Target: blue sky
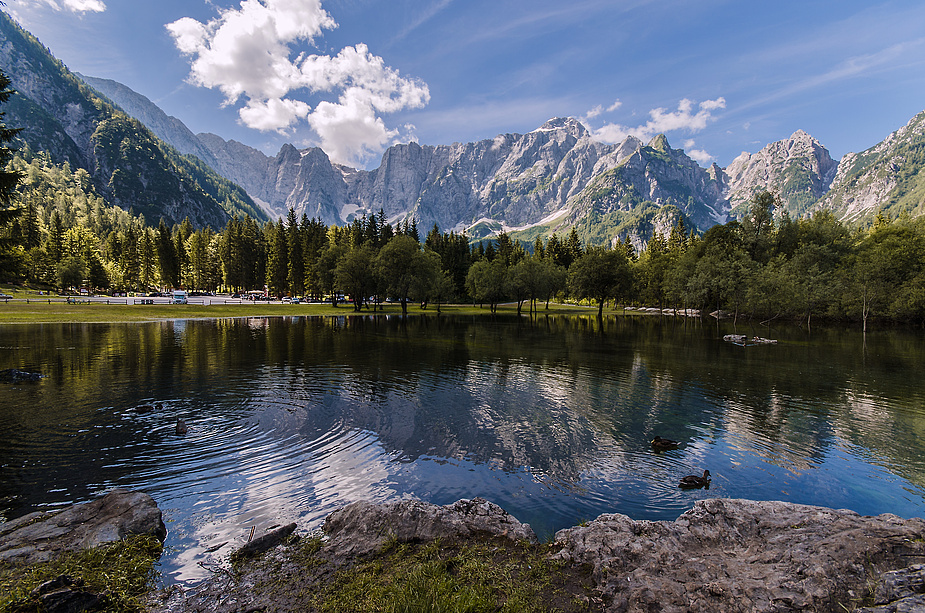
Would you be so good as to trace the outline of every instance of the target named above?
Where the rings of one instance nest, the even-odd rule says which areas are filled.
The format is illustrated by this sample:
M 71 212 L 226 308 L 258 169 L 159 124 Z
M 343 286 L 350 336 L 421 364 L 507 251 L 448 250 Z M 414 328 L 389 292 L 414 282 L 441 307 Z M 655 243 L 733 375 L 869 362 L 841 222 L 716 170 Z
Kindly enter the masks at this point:
M 251 145 L 273 156 L 283 143 L 323 147 L 333 159 L 358 167 L 375 167 L 387 145 L 412 140 L 432 145 L 481 140 L 502 133 L 528 133 L 553 116 L 579 117 L 602 140 L 615 143 L 631 133 L 646 140 L 660 131 L 702 164 L 728 165 L 741 151 L 753 152 L 802 128 L 816 138 L 836 157 L 874 145 L 925 108 L 925 4 L 919 0 L 880 1 L 602 0 L 176 0 L 7 0 L 5 9 L 72 70 L 121 82 L 148 97 L 195 132 L 210 132 Z

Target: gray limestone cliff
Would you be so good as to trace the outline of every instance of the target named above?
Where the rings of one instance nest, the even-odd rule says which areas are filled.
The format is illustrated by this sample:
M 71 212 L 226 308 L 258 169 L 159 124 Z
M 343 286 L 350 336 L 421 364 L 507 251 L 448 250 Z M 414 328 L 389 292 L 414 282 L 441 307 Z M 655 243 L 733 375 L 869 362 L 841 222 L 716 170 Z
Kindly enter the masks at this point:
M 726 185 L 732 216 L 740 217 L 747 213 L 750 200 L 757 193 L 766 190 L 771 191 L 779 196 L 784 207 L 794 219 L 799 217 L 814 203 L 827 192 L 835 176 L 838 164 L 818 141 L 802 130 L 798 130 L 787 139 L 769 144 L 754 155 L 744 152 L 724 169 Z
M 813 210 L 830 210 L 840 219 L 849 221 L 868 220 L 882 210 L 889 216 L 894 217 L 904 212 L 917 216 L 925 213 L 925 200 L 921 197 L 925 189 L 925 172 L 921 171 L 925 163 L 925 110 L 910 120 L 907 125 L 892 133 L 880 143 L 860 153 L 847 153 L 840 163 L 830 191 L 814 205 Z
M 211 134 L 192 135 L 147 100 L 122 85 L 86 77 L 131 114 L 152 126 L 153 131 L 180 150 L 198 155 L 223 176 L 244 188 L 272 219 L 285 216 L 289 208 L 330 225 L 343 225 L 362 215 L 383 213 L 390 224 L 413 216 L 425 230 L 435 224 L 445 231 L 464 231 L 476 239 L 505 230 L 522 239 L 580 228 L 581 239 L 590 244 L 613 244 L 619 238 L 628 238 L 641 249 L 655 232 L 665 234 L 679 220 L 700 231 L 746 214 L 752 196 L 766 189 L 779 196 L 783 207 L 793 219 L 826 208 L 845 220 L 865 220 L 883 209 L 893 216 L 905 211 L 915 215 L 925 213 L 925 206 L 916 195 L 925 188 L 925 173 L 921 173 L 924 113 L 874 147 L 859 154 L 849 153 L 838 163 L 818 140 L 801 130 L 754 153 L 743 152 L 724 169 L 715 164 L 703 169 L 680 149 L 672 149 L 663 134 L 646 144 L 631 136 L 617 145 L 598 142 L 575 118 L 554 118 L 527 134 L 504 134 L 477 142 L 431 146 L 413 142 L 389 146 L 376 169 L 356 169 L 334 164 L 320 148 L 299 149 L 287 144 L 273 157 L 240 143 Z M 79 107 L 69 112 L 79 118 Z

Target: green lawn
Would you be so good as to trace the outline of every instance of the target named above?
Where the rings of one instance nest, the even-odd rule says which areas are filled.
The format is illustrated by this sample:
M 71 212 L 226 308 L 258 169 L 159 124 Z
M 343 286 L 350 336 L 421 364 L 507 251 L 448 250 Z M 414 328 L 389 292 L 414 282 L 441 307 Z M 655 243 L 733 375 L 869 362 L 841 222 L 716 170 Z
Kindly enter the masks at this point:
M 0 301 L 0 324 L 21 323 L 82 323 L 105 322 L 138 322 L 175 319 L 286 316 L 323 316 L 374 315 L 372 308 L 356 313 L 351 304 L 342 304 L 336 308 L 328 304 L 306 304 L 252 303 L 203 306 L 198 304 L 176 305 L 169 304 L 139 305 L 93 303 L 68 304 L 60 298 L 52 298 L 49 305 L 47 297 L 29 295 L 27 304 L 25 295 L 9 301 Z M 440 312 L 445 315 L 489 315 L 489 308 L 469 305 L 443 305 Z M 548 311 L 540 307 L 539 315 L 556 314 L 593 314 L 597 310 L 589 307 L 555 304 Z M 416 305 L 409 305 L 408 316 L 438 317 L 436 306 L 431 304 L 425 310 Z M 498 306 L 497 315 L 516 315 L 516 304 Z M 378 314 L 401 314 L 401 307 L 397 304 L 387 304 Z M 521 314 L 527 316 L 526 305 Z

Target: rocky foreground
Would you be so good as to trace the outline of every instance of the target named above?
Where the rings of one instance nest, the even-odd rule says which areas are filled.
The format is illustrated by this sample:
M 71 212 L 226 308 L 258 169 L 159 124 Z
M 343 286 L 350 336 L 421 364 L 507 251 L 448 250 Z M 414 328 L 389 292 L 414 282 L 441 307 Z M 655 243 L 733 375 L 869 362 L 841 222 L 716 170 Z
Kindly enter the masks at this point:
M 544 558 L 556 563 L 557 572 L 588 576 L 588 581 L 560 584 L 578 586 L 569 610 L 635 611 L 817 611 L 908 612 L 925 610 L 925 519 L 903 519 L 893 515 L 862 516 L 850 511 L 778 502 L 714 499 L 700 501 L 674 521 L 637 521 L 620 514 L 605 514 L 584 525 L 557 532 L 553 544 L 537 545 L 533 530 L 492 503 L 478 498 L 439 506 L 412 500 L 376 505 L 359 501 L 331 514 L 324 523 L 324 536 L 309 555 L 294 546 L 293 524 L 265 536 L 234 556 L 234 572 L 222 572 L 195 588 L 174 588 L 153 595 L 152 611 L 235 611 L 310 610 L 299 599 L 332 577 L 337 569 L 350 568 L 399 543 L 437 543 L 455 547 L 462 542 L 484 541 L 509 552 L 542 551 Z M 134 516 L 152 515 L 149 509 L 135 515 L 124 508 L 133 500 L 147 505 L 143 494 L 123 492 L 90 509 L 123 509 L 116 514 L 118 527 L 90 526 L 95 520 L 83 513 L 85 520 L 75 525 L 66 511 L 51 517 L 0 524 L 0 559 L 15 561 L 31 549 L 41 558 L 56 550 L 55 539 L 94 545 L 100 534 L 122 539 Z M 28 544 L 29 538 L 39 538 L 39 544 Z M 77 536 L 66 535 L 68 525 Z

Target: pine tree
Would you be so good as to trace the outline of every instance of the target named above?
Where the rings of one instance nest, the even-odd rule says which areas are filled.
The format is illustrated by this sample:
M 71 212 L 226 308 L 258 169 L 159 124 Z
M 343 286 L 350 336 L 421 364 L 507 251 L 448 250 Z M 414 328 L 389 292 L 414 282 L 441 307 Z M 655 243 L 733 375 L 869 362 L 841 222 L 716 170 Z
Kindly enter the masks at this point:
M 19 133 L 21 129 L 7 127 L 4 120 L 5 112 L 0 112 L 0 207 L 0 223 L 6 223 L 19 212 L 9 209 L 16 191 L 17 187 L 23 176 L 21 172 L 6 169 L 16 149 L 8 145 Z M 0 103 L 6 103 L 15 91 L 9 88 L 11 81 L 7 75 L 0 71 Z
M 4 113 L 0 111 L 0 229 L 9 224 L 21 213 L 21 209 L 11 207 L 16 190 L 23 174 L 14 170 L 7 170 L 7 166 L 13 157 L 14 149 L 6 144 L 12 141 L 21 130 L 7 127 L 3 119 Z M 16 234 L 22 234 L 22 227 L 17 227 L 10 233 L 0 232 L 0 269 L 13 276 L 19 276 L 22 262 L 22 252 L 18 247 Z M 11 82 L 7 76 L 0 71 L 0 103 L 6 102 L 13 93 L 9 86 Z
M 290 207 L 287 219 L 288 273 L 288 284 L 293 296 L 301 296 L 304 292 L 304 272 L 305 268 L 303 247 L 304 247 L 299 223 L 298 222 L 294 210 Z

